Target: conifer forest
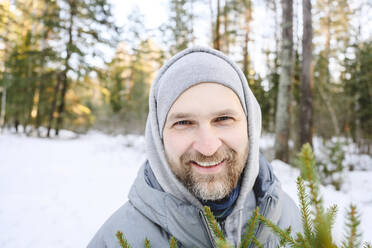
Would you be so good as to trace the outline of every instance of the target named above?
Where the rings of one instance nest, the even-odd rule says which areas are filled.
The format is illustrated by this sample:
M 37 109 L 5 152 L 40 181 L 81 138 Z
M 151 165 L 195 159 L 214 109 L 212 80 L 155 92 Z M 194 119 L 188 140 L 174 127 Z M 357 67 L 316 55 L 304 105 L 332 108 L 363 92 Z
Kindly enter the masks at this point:
M 313 182 L 302 175 L 296 185 L 300 210 L 303 218 L 305 231 L 304 236 L 291 238 L 286 230 L 275 230 L 284 243 L 296 247 L 319 247 L 318 228 L 326 226 L 321 232 L 330 233 L 336 217 L 336 208 L 320 209 L 311 219 L 312 207 L 317 208 L 317 199 L 322 187 L 331 187 L 334 192 L 347 192 L 351 184 L 344 176 L 349 172 L 372 173 L 372 0 L 138 0 L 0 0 L 0 199 L 12 199 L 10 191 L 1 190 L 10 187 L 4 175 L 11 175 L 11 167 L 23 169 L 23 162 L 36 156 L 36 152 L 13 151 L 10 147 L 22 147 L 15 137 L 22 137 L 22 142 L 55 142 L 61 144 L 56 157 L 68 156 L 62 147 L 66 134 L 81 142 L 94 132 L 104 140 L 114 137 L 125 140 L 122 147 L 143 153 L 143 138 L 149 106 L 149 91 L 158 71 L 170 57 L 190 46 L 208 46 L 223 52 L 239 65 L 261 107 L 263 144 L 261 150 L 269 160 L 280 160 L 303 175 L 304 155 L 308 155 L 317 179 Z M 371 221 L 361 217 L 364 210 L 356 201 L 344 214 L 346 238 L 337 246 L 331 240 L 330 245 L 321 247 L 370 247 L 371 238 L 362 234 L 366 228 L 361 229 L 360 222 Z M 1 223 L 13 224 L 5 215 L 6 211 L 0 205 L 0 236 L 6 232 Z M 47 146 L 39 151 L 47 166 L 51 157 Z M 10 235 L 8 239 L 0 238 L 0 247 L 15 247 Z M 251 234 L 243 242 L 261 247 Z M 260 216 L 257 211 L 251 228 L 259 226 Z M 99 226 L 91 226 L 86 236 L 90 239 Z M 372 217 L 372 198 L 368 198 L 369 205 L 368 216 Z M 134 162 L 144 157 L 134 155 L 127 160 Z M 312 182 L 316 187 L 316 195 L 311 195 L 311 186 Z M 221 239 L 218 247 L 231 247 Z M 118 234 L 121 248 L 126 241 Z M 106 146 L 107 154 L 116 150 Z M 172 240 L 173 247 L 177 247 L 177 240 Z M 19 154 L 25 160 L 14 159 Z M 28 244 L 24 247 L 41 247 Z M 118 161 L 112 157 L 113 165 Z M 57 247 L 79 247 L 71 245 Z M 45 147 L 41 143 L 36 147 Z

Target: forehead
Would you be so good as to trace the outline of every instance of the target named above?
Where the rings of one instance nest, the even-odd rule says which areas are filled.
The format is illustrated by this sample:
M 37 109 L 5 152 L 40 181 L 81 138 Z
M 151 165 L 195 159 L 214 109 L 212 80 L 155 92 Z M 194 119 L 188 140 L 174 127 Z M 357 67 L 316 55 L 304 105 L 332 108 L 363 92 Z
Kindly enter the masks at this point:
M 192 115 L 201 116 L 217 114 L 217 113 L 224 114 L 221 112 L 226 112 L 226 114 L 244 114 L 244 111 L 238 96 L 236 95 L 234 91 L 227 87 L 217 83 L 201 83 L 191 87 L 182 93 L 173 104 L 168 113 L 167 121 L 183 115 Z

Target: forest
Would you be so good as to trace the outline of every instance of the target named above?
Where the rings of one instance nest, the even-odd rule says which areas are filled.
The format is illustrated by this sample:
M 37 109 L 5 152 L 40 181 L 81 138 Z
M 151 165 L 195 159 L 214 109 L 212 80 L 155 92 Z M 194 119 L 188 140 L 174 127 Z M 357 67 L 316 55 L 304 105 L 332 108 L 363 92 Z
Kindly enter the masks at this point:
M 149 107 L 149 92 L 153 81 L 161 66 L 176 53 L 193 46 L 207 46 L 219 50 L 234 60 L 240 67 L 261 107 L 262 115 L 262 133 L 259 150 L 269 160 L 284 190 L 295 202 L 301 211 L 304 233 L 291 238 L 290 229 L 282 230 L 260 215 L 257 209 L 242 240 L 242 247 L 248 247 L 252 241 L 257 247 L 261 247 L 253 234 L 260 222 L 273 229 L 283 243 L 296 247 L 369 247 L 372 234 L 372 197 L 372 76 L 372 2 L 368 0 L 136 0 L 0 0 L 0 200 L 0 234 L 0 247 L 84 247 L 111 213 L 125 201 L 138 170 L 139 162 L 146 159 L 144 131 Z M 221 233 L 212 214 L 206 219 L 216 237 Z M 128 248 L 124 234 L 117 230 L 118 244 Z M 222 233 L 217 241 L 224 247 L 230 247 Z M 177 247 L 176 238 L 170 238 L 170 247 Z M 146 239 L 145 247 L 150 247 L 150 241 Z
M 288 162 L 304 143 L 312 143 L 314 135 L 328 141 L 333 137 L 342 137 L 357 144 L 360 153 L 372 154 L 372 73 L 371 2 L 354 0 L 264 0 L 166 0 L 167 15 L 166 21 L 156 28 L 148 28 L 145 21 L 148 16 L 144 16 L 138 7 L 132 8 L 124 24 L 119 26 L 112 11 L 116 3 L 106 0 L 2 0 L 0 5 L 0 125 L 2 130 L 12 128 L 29 136 L 56 137 L 62 128 L 81 133 L 96 129 L 112 134 L 143 133 L 148 109 L 148 92 L 157 71 L 166 60 L 179 51 L 194 45 L 210 46 L 232 57 L 241 67 L 253 92 L 262 108 L 263 133 L 275 133 L 275 157 Z M 263 13 L 263 23 L 257 23 L 256 17 Z M 256 60 L 257 54 L 263 58 L 260 62 Z

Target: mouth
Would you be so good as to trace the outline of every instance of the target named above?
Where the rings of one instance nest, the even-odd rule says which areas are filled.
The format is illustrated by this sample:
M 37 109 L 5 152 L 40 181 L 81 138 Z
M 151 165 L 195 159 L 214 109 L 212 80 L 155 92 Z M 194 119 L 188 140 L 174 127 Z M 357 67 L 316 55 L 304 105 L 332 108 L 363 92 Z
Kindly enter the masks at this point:
M 205 174 L 213 173 L 217 173 L 222 169 L 224 164 L 225 164 L 225 159 L 224 159 L 220 161 L 205 162 L 197 161 L 191 161 L 191 163 L 190 163 L 195 169 L 197 171 L 200 173 Z
M 220 161 L 205 162 L 195 161 L 191 161 L 192 164 L 199 167 L 208 168 L 216 167 L 222 164 L 225 160 L 223 159 Z

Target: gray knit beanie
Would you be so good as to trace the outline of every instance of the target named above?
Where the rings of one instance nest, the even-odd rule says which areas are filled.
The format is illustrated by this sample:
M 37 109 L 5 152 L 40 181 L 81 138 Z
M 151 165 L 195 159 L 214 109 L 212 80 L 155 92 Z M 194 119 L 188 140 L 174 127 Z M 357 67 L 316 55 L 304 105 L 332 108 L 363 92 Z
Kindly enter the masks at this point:
M 249 150 L 248 158 L 243 177 L 242 186 L 236 206 L 242 204 L 245 197 L 252 188 L 255 180 L 258 174 L 258 157 L 259 139 L 261 131 L 261 111 L 256 99 L 249 88 L 245 77 L 243 73 L 233 61 L 219 51 L 213 49 L 200 47 L 193 47 L 180 52 L 163 65 L 152 85 L 149 100 L 149 113 L 147 121 L 145 138 L 146 142 L 147 159 L 159 183 L 164 190 L 181 200 L 191 203 L 198 207 L 202 207 L 200 203 L 183 185 L 174 175 L 170 169 L 166 159 L 162 139 L 162 134 L 167 115 L 172 105 L 183 92 L 194 85 L 204 82 L 212 82 L 221 84 L 233 90 L 239 98 L 247 118 L 248 128 Z

